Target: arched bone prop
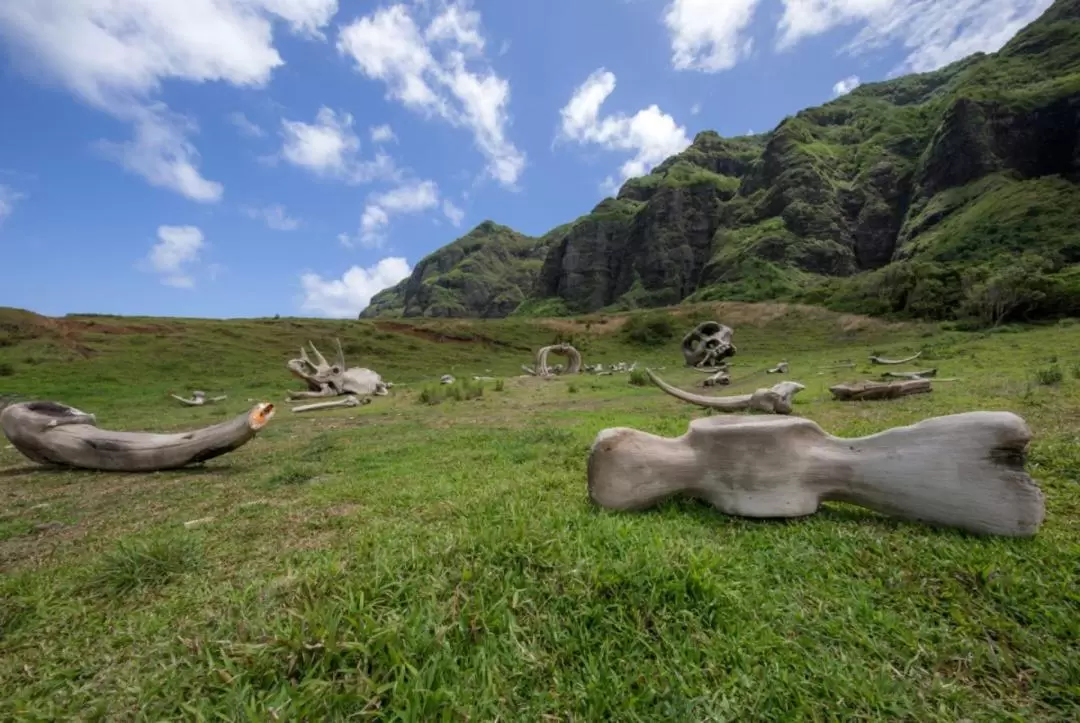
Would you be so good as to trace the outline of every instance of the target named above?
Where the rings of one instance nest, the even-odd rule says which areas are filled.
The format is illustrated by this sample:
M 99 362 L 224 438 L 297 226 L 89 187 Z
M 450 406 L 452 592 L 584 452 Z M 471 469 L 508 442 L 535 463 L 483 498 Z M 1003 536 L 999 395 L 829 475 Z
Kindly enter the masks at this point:
M 650 369 L 645 370 L 651 381 L 667 393 L 681 400 L 707 408 L 728 412 L 739 411 L 758 411 L 777 414 L 791 414 L 794 395 L 805 389 L 805 385 L 792 381 L 781 382 L 769 389 L 761 388 L 750 394 L 718 397 L 699 395 L 679 389 L 663 381 Z
M 707 321 L 699 324 L 683 337 L 681 347 L 686 365 L 693 367 L 715 367 L 724 359 L 736 354 L 736 348 L 731 341 L 733 330 L 729 327 L 714 321 Z
M 302 412 L 313 411 L 337 408 L 347 408 L 360 406 L 371 402 L 371 397 L 365 397 L 363 401 L 352 395 L 348 395 L 338 400 L 303 405 L 292 407 L 292 412 Z
M 570 374 L 580 373 L 582 361 L 580 353 L 573 346 L 564 343 L 542 347 L 536 354 L 535 365 L 533 372 L 535 375 L 544 377 L 551 376 L 556 373 L 554 369 L 548 367 L 547 361 L 549 354 L 553 353 L 563 355 L 568 358 L 568 366 L 563 373 Z
M 113 431 L 97 428 L 95 416 L 66 405 L 49 401 L 33 401 L 11 405 L 0 412 L 0 427 L 16 449 L 34 462 L 97 470 L 131 472 L 143 472 L 173 469 L 208 460 L 239 448 L 252 439 L 271 419 L 275 411 L 274 404 L 258 403 L 253 409 L 228 421 L 191 431 L 171 434 Z
M 980 533 L 1011 536 L 1034 536 L 1045 516 L 1044 494 L 1024 470 L 1025 451 L 1032 434 L 1023 419 L 1012 413 L 981 411 L 938 417 L 860 438 L 840 438 L 827 434 L 817 423 L 803 418 L 713 417 L 692 420 L 687 433 L 677 438 L 667 438 L 628 428 L 605 429 L 596 436 L 588 460 L 588 492 L 593 503 L 615 510 L 642 510 L 679 494 L 702 499 L 727 514 L 757 518 L 790 518 L 815 514 L 821 503 L 832 500 L 850 503 L 894 517 Z
M 170 394 L 171 397 L 179 401 L 186 406 L 202 406 L 206 404 L 215 403 L 226 399 L 228 395 L 224 395 L 213 397 L 207 397 L 204 391 L 196 390 L 192 392 L 192 399 L 186 399 L 174 394 Z
M 851 401 L 893 399 L 914 394 L 932 392 L 931 380 L 925 379 L 915 379 L 902 381 L 886 382 L 864 381 L 851 384 L 838 384 L 829 388 L 835 399 L 841 401 Z
M 379 374 L 370 369 L 358 367 L 346 368 L 343 349 L 340 340 L 336 340 L 337 353 L 333 364 L 329 364 L 310 340 L 311 357 L 302 346 L 299 357 L 289 360 L 286 365 L 293 375 L 305 381 L 309 387 L 309 391 L 291 391 L 287 393 L 289 399 L 303 399 L 328 397 L 344 395 L 383 396 L 388 394 L 389 384 L 383 380 Z
M 883 365 L 898 365 L 910 362 L 921 356 L 922 352 L 921 351 L 909 357 L 902 359 L 894 360 L 872 355 L 868 358 L 872 364 Z

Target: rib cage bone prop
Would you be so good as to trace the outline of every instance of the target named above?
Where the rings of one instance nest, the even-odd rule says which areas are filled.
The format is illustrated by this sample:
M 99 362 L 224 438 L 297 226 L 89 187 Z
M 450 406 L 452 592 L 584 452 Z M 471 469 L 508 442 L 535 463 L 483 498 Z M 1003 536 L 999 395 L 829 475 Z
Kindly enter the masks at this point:
M 654 384 L 670 395 L 687 402 L 703 407 L 727 412 L 738 411 L 757 411 L 776 414 L 791 414 L 794 395 L 805 389 L 804 385 L 794 381 L 781 382 L 768 389 L 760 388 L 752 393 L 729 396 L 706 396 L 684 391 L 663 381 L 650 369 L 646 369 L 647 375 Z
M 537 352 L 534 367 L 522 366 L 523 371 L 531 375 L 546 378 L 552 377 L 556 374 L 577 374 L 581 372 L 582 360 L 580 352 L 570 344 L 563 343 L 541 347 Z M 564 370 L 561 366 L 549 367 L 547 363 L 548 357 L 552 353 L 563 355 L 568 358 L 568 365 Z
M 737 349 L 731 342 L 733 331 L 730 327 L 715 321 L 707 321 L 699 324 L 683 337 L 681 347 L 686 365 L 710 371 L 718 371 L 723 360 L 736 354 Z
M 288 399 L 304 399 L 328 397 L 344 395 L 374 396 L 384 396 L 388 394 L 388 385 L 379 374 L 370 369 L 359 367 L 346 368 L 343 349 L 339 340 L 335 340 L 337 351 L 333 365 L 329 363 L 310 341 L 311 357 L 304 348 L 300 347 L 300 357 L 289 360 L 286 365 L 293 375 L 305 381 L 309 387 L 308 391 L 287 391 Z
M 756 518 L 792 518 L 815 514 L 822 502 L 840 500 L 891 516 L 983 534 L 1033 536 L 1045 517 L 1044 494 L 1024 470 L 1025 451 L 1032 434 L 1023 419 L 1009 412 L 979 411 L 933 418 L 859 438 L 837 438 L 810 420 L 796 417 L 780 418 L 746 416 L 701 418 L 691 421 L 687 432 L 678 438 L 667 438 L 628 428 L 608 428 L 597 434 L 588 458 L 588 493 L 594 503 L 614 510 L 642 510 L 678 494 L 700 498 L 727 514 Z
M 232 451 L 246 444 L 270 421 L 275 411 L 274 404 L 258 403 L 250 410 L 230 420 L 192 431 L 169 434 L 104 430 L 98 427 L 95 415 L 83 412 L 73 407 L 52 401 L 30 401 L 7 406 L 0 415 L 0 427 L 16 449 L 34 462 L 95 470 L 130 472 L 145 472 L 173 469 L 205 461 Z

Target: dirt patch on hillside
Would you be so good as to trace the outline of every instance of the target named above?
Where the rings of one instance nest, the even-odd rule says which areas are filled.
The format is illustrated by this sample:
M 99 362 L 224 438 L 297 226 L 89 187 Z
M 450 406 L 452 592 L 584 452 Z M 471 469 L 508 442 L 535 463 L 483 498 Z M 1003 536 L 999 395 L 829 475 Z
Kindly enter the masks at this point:
M 629 318 L 627 315 L 616 315 L 608 316 L 598 316 L 584 317 L 580 319 L 561 319 L 557 318 L 540 320 L 540 324 L 545 327 L 558 332 L 568 334 L 587 333 L 601 335 L 613 333 L 621 329 L 627 322 Z
M 436 343 L 477 344 L 495 346 L 519 350 L 524 349 L 528 351 L 529 347 L 511 343 L 472 333 L 457 333 L 447 330 L 434 329 L 395 321 L 377 321 L 373 323 L 377 330 L 404 334 Z

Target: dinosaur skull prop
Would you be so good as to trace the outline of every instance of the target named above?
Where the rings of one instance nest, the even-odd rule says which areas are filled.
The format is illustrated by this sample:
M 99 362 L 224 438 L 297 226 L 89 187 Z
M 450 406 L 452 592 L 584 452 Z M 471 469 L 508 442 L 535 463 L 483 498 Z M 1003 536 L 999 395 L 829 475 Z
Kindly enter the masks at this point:
M 314 345 L 310 341 L 311 357 L 302 346 L 300 350 L 300 357 L 287 361 L 287 367 L 293 375 L 305 381 L 310 391 L 288 391 L 290 399 L 301 399 L 344 395 L 381 396 L 388 394 L 388 384 L 382 380 L 379 374 L 370 369 L 357 367 L 347 368 L 340 340 L 336 340 L 337 353 L 332 364 L 327 361 Z
M 682 342 L 682 352 L 687 365 L 692 367 L 705 368 L 715 368 L 719 366 L 721 361 L 736 354 L 737 349 L 731 342 L 733 331 L 730 327 L 714 321 L 708 321 L 700 324 L 685 336 Z

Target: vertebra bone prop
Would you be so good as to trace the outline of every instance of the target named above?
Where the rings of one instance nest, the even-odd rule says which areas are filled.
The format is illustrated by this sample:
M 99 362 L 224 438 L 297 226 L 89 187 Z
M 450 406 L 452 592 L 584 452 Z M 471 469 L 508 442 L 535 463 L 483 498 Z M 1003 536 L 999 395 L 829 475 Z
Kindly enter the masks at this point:
M 851 384 L 838 384 L 829 388 L 835 399 L 841 401 L 851 401 L 893 399 L 914 394 L 932 392 L 931 380 L 925 379 L 915 379 L 902 381 L 886 382 L 864 381 Z
M 196 390 L 192 392 L 192 399 L 186 399 L 174 394 L 170 394 L 171 397 L 179 401 L 183 404 L 189 406 L 200 406 L 225 400 L 228 395 L 224 395 L 213 397 L 207 397 L 204 391 Z
M 758 518 L 790 518 L 814 514 L 825 501 L 847 502 L 894 517 L 981 533 L 1011 536 L 1034 536 L 1045 516 L 1044 494 L 1024 470 L 1025 451 L 1032 434 L 1023 419 L 1012 413 L 980 411 L 933 418 L 859 438 L 840 438 L 827 434 L 818 424 L 805 418 L 713 417 L 691 420 L 687 434 L 671 439 L 628 428 L 604 429 L 595 438 L 588 460 L 588 492 L 593 503 L 615 510 L 642 510 L 678 494 L 703 499 L 726 514 Z
M 553 369 L 548 367 L 547 362 L 549 354 L 554 353 L 566 356 L 568 360 L 568 366 L 563 372 L 560 368 L 559 373 L 572 374 L 580 373 L 582 360 L 579 352 L 573 346 L 564 343 L 542 347 L 537 353 L 535 363 L 534 371 L 537 376 L 550 376 L 557 372 Z
M 388 385 L 379 374 L 370 369 L 358 367 L 346 368 L 343 349 L 340 340 L 336 340 L 337 353 L 333 364 L 328 363 L 312 342 L 309 342 L 312 354 L 311 358 L 305 349 L 301 346 L 300 357 L 287 361 L 287 367 L 293 375 L 305 381 L 310 391 L 287 391 L 289 399 L 301 399 L 327 397 L 340 395 L 383 396 L 388 394 Z
M 795 394 L 805 389 L 805 385 L 792 381 L 782 382 L 768 389 L 761 388 L 749 394 L 720 397 L 705 396 L 684 391 L 664 382 L 650 369 L 646 369 L 647 374 L 653 383 L 667 393 L 681 400 L 707 408 L 722 411 L 758 411 L 777 414 L 789 414 L 792 410 L 792 401 Z
M 736 347 L 730 342 L 734 331 L 729 327 L 714 321 L 708 321 L 700 324 L 684 336 L 681 346 L 685 362 L 688 366 L 706 368 L 717 366 L 722 360 L 736 354 Z
M 303 412 L 339 408 L 357 407 L 371 402 L 370 397 L 365 397 L 362 401 L 353 395 L 347 395 L 340 399 L 331 401 L 314 403 L 305 405 L 296 406 L 292 408 L 292 412 Z
M 102 430 L 96 426 L 96 417 L 64 404 L 48 401 L 33 401 L 11 405 L 0 412 L 0 427 L 16 449 L 35 462 L 96 470 L 132 472 L 143 472 L 173 469 L 208 460 L 234 450 L 250 441 L 272 418 L 275 408 L 273 404 L 259 403 L 251 410 L 228 421 L 188 432 L 164 434 Z
M 909 357 L 902 359 L 894 360 L 872 355 L 868 358 L 872 364 L 883 365 L 898 365 L 910 362 L 921 356 L 922 352 L 921 351 Z

